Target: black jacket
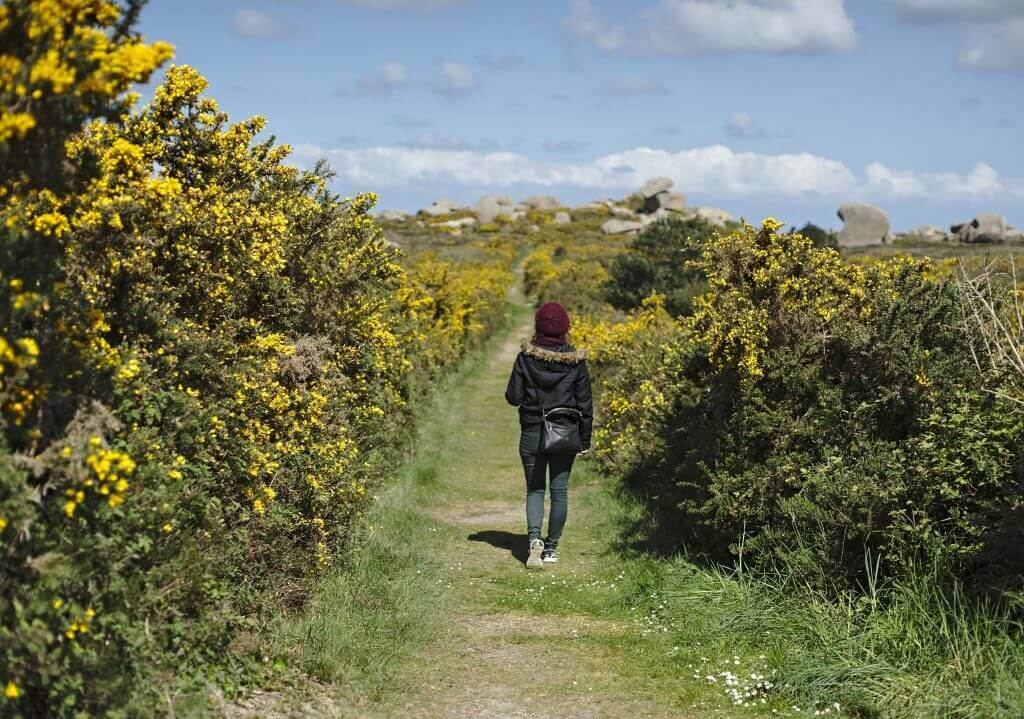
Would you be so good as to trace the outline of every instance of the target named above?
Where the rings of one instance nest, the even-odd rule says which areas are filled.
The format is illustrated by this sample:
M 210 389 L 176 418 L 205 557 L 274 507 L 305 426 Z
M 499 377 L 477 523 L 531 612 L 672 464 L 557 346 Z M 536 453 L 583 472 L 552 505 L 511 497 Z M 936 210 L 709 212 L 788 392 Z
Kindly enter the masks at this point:
M 525 430 L 535 430 L 542 425 L 542 415 L 538 405 L 538 393 L 530 379 L 531 375 L 540 386 L 540 396 L 546 409 L 561 407 L 576 408 L 583 416 L 581 427 L 581 441 L 584 449 L 590 448 L 593 422 L 593 411 L 591 385 L 584 352 L 568 346 L 541 347 L 524 340 L 512 370 L 505 396 L 510 405 L 518 406 L 521 428 Z M 529 375 L 523 366 L 529 362 Z

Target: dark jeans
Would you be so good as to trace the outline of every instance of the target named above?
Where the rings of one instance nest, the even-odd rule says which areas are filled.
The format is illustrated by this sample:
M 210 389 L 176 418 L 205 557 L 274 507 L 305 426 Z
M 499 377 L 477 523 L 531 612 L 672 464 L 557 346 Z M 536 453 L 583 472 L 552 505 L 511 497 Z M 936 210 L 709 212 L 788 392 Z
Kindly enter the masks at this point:
M 567 517 L 569 479 L 575 454 L 547 454 L 539 449 L 541 435 L 539 429 L 535 431 L 522 431 L 519 449 L 524 469 L 527 490 L 526 495 L 526 513 L 529 539 L 541 538 L 547 475 L 550 470 L 550 514 L 548 524 L 548 536 L 545 542 L 545 548 L 553 550 L 557 547 Z

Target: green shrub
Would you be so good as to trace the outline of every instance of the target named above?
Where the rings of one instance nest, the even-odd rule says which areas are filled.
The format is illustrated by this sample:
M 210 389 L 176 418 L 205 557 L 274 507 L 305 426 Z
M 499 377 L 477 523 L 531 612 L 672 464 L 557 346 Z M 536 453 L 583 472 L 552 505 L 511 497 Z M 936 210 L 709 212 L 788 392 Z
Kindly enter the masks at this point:
M 981 370 L 975 360 L 980 340 L 962 325 L 962 299 L 954 283 L 931 279 L 930 265 L 900 258 L 862 268 L 844 261 L 833 250 L 819 249 L 800 235 L 778 233 L 778 224 L 769 219 L 759 231 L 749 227 L 710 240 L 699 265 L 712 289 L 697 302 L 696 314 L 677 328 L 674 338 L 650 345 L 633 336 L 618 339 L 634 351 L 622 353 L 619 367 L 597 370 L 615 378 L 605 385 L 606 424 L 598 439 L 608 441 L 607 462 L 633 457 L 632 468 L 657 467 L 654 475 L 676 484 L 677 500 L 690 516 L 681 537 L 691 541 L 703 524 L 705 537 L 740 538 L 745 561 L 780 567 L 802 581 L 818 585 L 855 583 L 863 578 L 865 552 L 882 558 L 885 571 L 893 573 L 926 557 L 940 556 L 960 576 L 975 571 L 1021 510 L 1024 457 L 1019 448 L 1024 418 L 1017 405 L 1016 375 Z M 627 454 L 612 449 L 626 437 L 636 445 Z M 712 552 L 722 547 L 697 547 Z
M 803 227 L 796 231 L 800 235 L 812 241 L 814 246 L 820 248 L 832 247 L 833 248 L 838 247 L 838 239 L 836 233 L 824 229 L 812 223 L 808 222 Z
M 694 299 L 706 290 L 702 273 L 690 264 L 699 257 L 703 245 L 714 232 L 714 228 L 700 218 L 682 219 L 671 217 L 651 224 L 633 239 L 626 252 L 618 254 L 609 266 L 609 278 L 605 284 L 604 293 L 606 301 L 615 308 L 628 311 L 638 309 L 645 298 L 656 293 L 664 296 L 666 310 L 675 317 L 692 313 Z

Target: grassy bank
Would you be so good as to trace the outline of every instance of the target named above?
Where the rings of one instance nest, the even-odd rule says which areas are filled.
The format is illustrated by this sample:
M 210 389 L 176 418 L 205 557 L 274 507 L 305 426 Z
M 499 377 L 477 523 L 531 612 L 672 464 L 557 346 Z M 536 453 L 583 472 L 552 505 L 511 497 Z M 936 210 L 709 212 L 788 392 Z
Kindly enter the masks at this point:
M 1007 595 L 999 606 L 967 596 L 963 588 L 949 584 L 938 569 L 922 568 L 890 583 L 840 595 L 820 592 L 800 586 L 787 577 L 744 574 L 740 569 L 695 564 L 681 557 L 657 560 L 626 550 L 622 583 L 645 587 L 637 611 L 657 617 L 676 652 L 677 668 L 745 703 L 796 716 L 818 712 L 860 717 L 1024 717 L 1024 647 L 1020 617 L 1024 608 L 1018 598 Z M 633 512 L 621 516 L 643 517 L 642 502 L 627 493 L 616 493 L 619 506 L 636 503 Z M 750 674 L 761 674 L 770 685 L 759 689 Z M 735 676 L 738 684 L 722 686 Z

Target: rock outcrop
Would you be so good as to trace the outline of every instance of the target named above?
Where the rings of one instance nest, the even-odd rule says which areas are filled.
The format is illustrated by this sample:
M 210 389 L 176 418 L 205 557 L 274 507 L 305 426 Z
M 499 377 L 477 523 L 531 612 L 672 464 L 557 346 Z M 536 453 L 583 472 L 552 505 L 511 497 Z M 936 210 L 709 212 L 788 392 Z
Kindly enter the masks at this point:
M 377 218 L 381 221 L 388 222 L 401 222 L 408 219 L 412 216 L 408 211 L 392 209 L 390 210 L 384 210 L 377 214 Z
M 448 199 L 438 199 L 429 207 L 420 211 L 427 215 L 435 217 L 449 214 L 461 207 L 455 202 Z
M 994 213 L 981 213 L 968 222 L 951 225 L 951 231 L 959 241 L 967 243 L 977 243 L 1002 242 L 1008 240 L 1007 235 L 1013 230 L 1007 224 L 1004 216 Z
M 672 187 L 674 183 L 670 178 L 664 177 L 657 177 L 649 180 L 642 186 L 639 192 L 645 199 L 654 197 L 660 193 L 669 191 Z
M 481 198 L 471 209 L 483 225 L 494 222 L 497 217 L 502 216 L 512 219 L 518 219 L 525 215 L 525 207 L 514 203 L 510 197 L 502 195 L 489 195 Z
M 640 222 L 616 219 L 611 219 L 602 224 L 601 231 L 606 234 L 614 235 L 634 232 L 640 230 L 644 225 Z
M 845 224 L 839 235 L 839 246 L 844 247 L 859 247 L 882 244 L 891 240 L 891 225 L 888 215 L 882 210 L 874 206 L 862 203 L 848 203 L 841 206 L 837 213 L 839 217 Z
M 677 212 L 686 212 L 687 197 L 683 194 L 670 192 L 674 182 L 669 178 L 659 177 L 647 181 L 638 193 L 643 197 L 644 203 L 641 212 L 645 214 L 652 214 L 662 209 Z
M 675 192 L 666 192 L 658 195 L 654 198 L 660 203 L 658 209 L 666 210 L 670 212 L 685 213 L 688 211 L 687 206 L 687 198 L 683 193 Z
M 650 214 L 643 214 L 639 216 L 639 220 L 645 227 L 653 223 L 670 216 L 672 213 L 664 209 L 660 209 Z
M 540 211 L 556 211 L 564 205 L 555 197 L 548 195 L 539 195 L 525 198 L 521 203 L 529 208 Z
M 691 216 L 702 218 L 709 224 L 716 227 L 724 227 L 726 223 L 735 221 L 733 217 L 728 211 L 715 208 L 705 207 L 697 207 L 692 211 Z
M 553 223 L 558 225 L 562 225 L 569 224 L 573 221 L 569 213 L 565 211 L 560 211 L 555 214 L 553 219 Z
M 935 225 L 921 225 L 910 230 L 904 234 L 905 238 L 913 241 L 922 242 L 945 242 L 950 240 L 950 234 Z

